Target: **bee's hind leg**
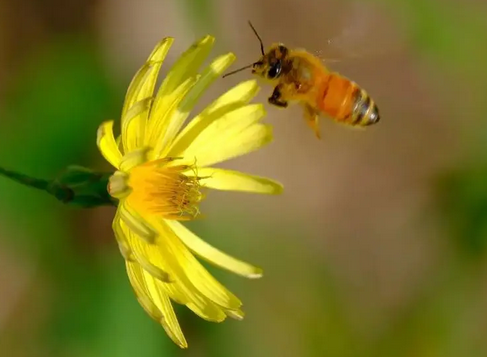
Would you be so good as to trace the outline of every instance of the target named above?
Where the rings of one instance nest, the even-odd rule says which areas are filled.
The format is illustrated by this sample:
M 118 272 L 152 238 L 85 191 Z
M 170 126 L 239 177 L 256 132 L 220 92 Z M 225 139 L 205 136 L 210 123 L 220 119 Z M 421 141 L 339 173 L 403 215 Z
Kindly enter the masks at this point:
M 279 85 L 275 87 L 272 94 L 268 99 L 268 101 L 269 103 L 278 107 L 284 108 L 288 107 L 288 102 L 282 99 L 282 95 L 280 85 Z
M 316 110 L 307 104 L 303 104 L 304 113 L 304 117 L 309 127 L 314 131 L 315 135 L 318 139 L 321 139 L 321 135 L 319 129 L 319 122 L 318 124 L 319 115 Z

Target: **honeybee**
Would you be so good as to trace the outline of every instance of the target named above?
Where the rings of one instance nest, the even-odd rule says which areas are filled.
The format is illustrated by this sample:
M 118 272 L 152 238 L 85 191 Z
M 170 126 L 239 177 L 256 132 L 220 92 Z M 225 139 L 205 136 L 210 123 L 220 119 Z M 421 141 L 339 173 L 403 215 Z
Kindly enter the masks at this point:
M 365 127 L 377 123 L 380 119 L 378 107 L 365 90 L 361 89 L 356 83 L 335 72 L 331 72 L 318 57 L 302 49 L 290 49 L 281 43 L 273 44 L 265 53 L 263 41 L 249 20 L 250 26 L 259 41 L 262 55 L 257 62 L 226 74 L 224 77 L 252 67 L 252 73 L 265 79 L 273 85 L 274 89 L 268 100 L 270 104 L 282 108 L 288 107 L 289 102 L 297 102 L 304 108 L 304 117 L 308 125 L 314 132 L 317 138 L 321 138 L 318 122 L 319 116 L 327 116 L 340 123 L 355 127 Z

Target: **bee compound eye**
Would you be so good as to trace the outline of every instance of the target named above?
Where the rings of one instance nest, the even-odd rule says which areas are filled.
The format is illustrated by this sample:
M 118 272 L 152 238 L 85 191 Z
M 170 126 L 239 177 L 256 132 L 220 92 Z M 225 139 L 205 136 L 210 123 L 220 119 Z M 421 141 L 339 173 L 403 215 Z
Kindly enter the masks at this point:
M 271 66 L 268 72 L 268 77 L 272 79 L 278 77 L 281 71 L 281 62 L 279 61 Z

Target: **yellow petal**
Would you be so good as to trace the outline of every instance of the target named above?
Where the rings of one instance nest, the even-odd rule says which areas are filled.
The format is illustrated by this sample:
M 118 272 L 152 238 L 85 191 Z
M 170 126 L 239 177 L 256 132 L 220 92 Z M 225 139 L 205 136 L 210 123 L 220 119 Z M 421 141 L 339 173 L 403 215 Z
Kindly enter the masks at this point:
M 166 220 L 161 220 L 157 223 L 152 224 L 158 224 L 162 237 L 166 238 L 165 243 L 172 252 L 177 261 L 177 265 L 183 268 L 185 275 L 198 291 L 203 295 L 218 305 L 227 309 L 236 309 L 240 308 L 241 304 L 240 300 L 230 292 L 211 275 L 196 259 L 188 250 L 168 224 Z
M 160 322 L 163 327 L 172 340 L 182 348 L 186 348 L 187 344 L 175 314 L 170 300 L 163 288 L 161 282 L 156 280 L 146 272 L 143 272 L 145 278 L 147 290 L 148 290 L 153 302 L 157 308 L 161 311 L 162 315 Z
M 133 236 L 134 232 L 129 232 L 125 233 L 120 220 L 114 220 L 113 227 L 114 231 L 117 236 L 124 236 L 124 242 L 127 246 L 129 251 L 132 252 L 130 256 L 132 261 L 137 261 L 145 271 L 152 275 L 155 278 L 163 282 L 172 282 L 172 280 L 169 273 L 165 271 L 161 266 L 157 266 L 150 261 L 149 255 L 144 247 L 145 243 L 141 238 Z M 127 236 L 132 237 L 127 240 Z
M 116 168 L 118 168 L 120 164 L 122 157 L 121 153 L 116 143 L 113 132 L 113 121 L 106 121 L 99 126 L 97 134 L 97 144 L 99 149 L 101 153 L 108 162 Z
M 181 329 L 170 300 L 159 282 L 142 270 L 140 266 L 136 263 L 127 262 L 127 272 L 131 283 L 137 296 L 139 302 L 146 312 L 155 320 L 161 324 L 170 338 L 181 348 L 187 348 L 188 344 Z
M 121 220 L 137 235 L 151 245 L 155 240 L 158 234 L 158 232 L 148 223 L 139 215 L 125 203 L 119 203 L 119 210 Z
M 186 305 L 191 302 L 191 299 L 186 295 L 185 290 L 181 287 L 181 283 L 177 281 L 172 281 L 174 282 L 162 284 L 163 287 L 166 292 L 170 298 L 172 300 L 177 303 L 182 305 Z
M 226 312 L 227 316 L 228 316 L 236 320 L 243 320 L 243 319 L 245 315 L 243 311 L 239 309 L 240 310 L 227 310 Z
M 197 169 L 197 175 L 203 178 L 199 181 L 204 187 L 220 190 L 248 192 L 266 194 L 280 194 L 283 190 L 283 186 L 279 183 L 273 180 L 267 178 L 251 175 L 236 171 L 217 168 L 206 167 Z M 193 175 L 195 171 L 187 171 L 187 175 Z
M 155 268 L 158 272 L 156 275 L 152 274 L 155 278 L 165 283 L 170 281 L 170 283 L 161 285 L 165 288 L 166 293 L 175 301 L 181 304 L 188 304 L 192 299 L 186 294 L 185 290 L 180 288 L 180 283 L 171 278 L 171 271 L 174 279 L 177 275 L 171 267 L 167 259 L 163 259 L 163 250 L 160 250 L 157 244 L 149 244 L 144 240 L 137 236 L 124 221 L 120 220 L 118 225 L 114 226 L 114 230 L 120 232 L 126 237 L 126 241 L 132 253 L 133 259 L 139 263 L 143 269 L 151 273 Z M 158 276 L 162 271 L 167 279 L 162 279 Z M 151 266 L 148 270 L 146 268 L 147 264 Z
M 127 261 L 134 261 L 134 256 L 132 251 L 130 247 L 125 234 L 120 226 L 120 216 L 118 208 L 117 212 L 113 221 L 112 226 L 114 233 L 116 239 L 119 246 L 120 251 L 123 257 Z
M 121 134 L 115 139 L 117 147 L 121 153 L 122 153 L 124 149 L 123 150 L 122 136 Z
M 240 108 L 247 104 L 258 93 L 259 89 L 256 80 L 250 80 L 241 83 L 231 89 L 216 100 L 206 108 L 197 116 L 187 124 L 187 125 L 180 133 L 173 142 L 167 155 L 173 157 L 183 153 L 196 137 L 207 127 L 216 120 L 236 109 Z
M 166 220 L 166 222 L 186 246 L 195 254 L 201 258 L 219 267 L 244 277 L 253 279 L 262 277 L 263 273 L 262 269 L 251 265 L 235 258 L 215 248 L 197 236 L 179 222 Z
M 214 164 L 249 153 L 258 149 L 272 141 L 272 127 L 259 123 L 265 114 L 265 110 L 262 104 L 253 104 L 235 110 L 216 120 L 204 129 L 192 142 L 181 156 L 188 160 L 197 160 L 197 165 L 201 167 Z
M 200 304 L 190 303 L 186 305 L 186 306 L 201 318 L 208 321 L 213 322 L 217 322 L 217 323 L 221 322 L 225 320 L 227 316 L 223 310 L 211 301 L 207 301 L 203 306 L 203 309 Z
M 127 92 L 122 113 L 121 125 L 122 125 L 122 135 L 125 153 L 129 152 L 138 146 L 142 146 L 145 141 L 145 135 L 150 103 L 150 99 L 153 95 L 154 89 L 161 66 L 174 40 L 171 38 L 166 38 L 157 44 L 147 61 L 137 73 L 131 83 Z M 141 103 L 146 104 L 146 108 L 135 108 L 136 114 L 128 114 L 134 111 L 134 107 Z M 128 125 L 127 121 L 130 121 L 130 125 Z
M 230 65 L 235 59 L 235 55 L 230 53 L 219 57 L 215 60 L 202 72 L 194 86 L 191 89 L 184 97 L 178 107 L 178 112 L 186 114 L 176 120 L 172 120 L 162 140 L 165 150 L 159 154 L 159 157 L 163 156 L 168 152 L 167 147 L 180 130 L 189 114 L 200 97 L 213 82 L 222 75 L 222 74 Z
M 205 320 L 216 322 L 222 322 L 226 317 L 223 308 L 219 306 L 208 297 L 204 295 L 204 291 L 200 291 L 189 279 L 186 268 L 180 260 L 180 256 L 174 253 L 171 243 L 181 244 L 172 232 L 168 235 L 164 231 L 160 231 L 160 240 L 154 244 L 150 244 L 139 238 L 122 220 L 120 225 L 126 236 L 130 247 L 133 252 L 136 259 L 142 256 L 145 261 L 168 272 L 170 277 L 174 281 L 170 283 L 164 283 L 159 279 L 166 293 L 175 301 L 184 304 Z M 183 245 L 182 249 L 187 249 Z M 191 253 L 187 252 L 191 257 Z
M 132 106 L 130 108 L 122 118 L 122 141 L 125 155 L 144 144 L 144 137 L 142 133 L 145 133 L 145 124 L 141 124 L 146 122 L 148 117 L 149 112 L 154 98 L 150 97 L 137 102 Z
M 181 102 L 198 81 L 199 76 L 194 76 L 187 79 L 170 94 L 162 96 L 160 91 L 155 100 L 150 116 L 147 135 L 147 145 L 154 148 L 150 155 L 151 160 L 159 158 L 161 152 L 165 151 L 166 147 L 174 138 L 168 135 L 173 131 L 173 127 L 177 126 L 186 119 L 189 113 L 179 111 L 178 108 Z
M 171 144 L 183 125 L 197 101 L 210 85 L 218 78 L 219 78 L 235 59 L 235 55 L 231 53 L 219 57 L 210 64 L 201 74 L 195 84 L 182 100 L 177 110 L 183 115 L 173 117 L 164 135 L 160 140 L 158 147 L 156 159 L 162 157 L 166 156 Z
M 162 96 L 168 95 L 171 93 L 185 81 L 189 78 L 195 76 L 198 72 L 201 65 L 207 57 L 213 46 L 214 41 L 214 37 L 210 36 L 206 36 L 195 42 L 188 50 L 183 53 L 170 69 L 159 90 Z
M 154 89 L 161 66 L 168 52 L 174 41 L 174 38 L 165 38 L 157 44 L 146 62 L 139 70 L 134 77 L 129 87 L 125 98 L 124 107 L 122 113 L 123 118 L 127 112 L 135 103 L 153 95 Z
M 201 75 L 197 83 L 188 94 L 185 99 L 181 104 L 180 111 L 187 112 L 191 111 L 193 107 L 201 96 L 212 83 L 218 78 L 220 78 L 224 71 L 234 62 L 236 58 L 233 53 L 227 53 L 229 54 L 222 55 L 218 57 L 209 64 L 201 73 Z
M 120 166 L 120 170 L 127 173 L 133 168 L 146 162 L 148 153 L 150 148 L 145 147 L 141 147 L 130 152 L 124 155 L 121 161 Z

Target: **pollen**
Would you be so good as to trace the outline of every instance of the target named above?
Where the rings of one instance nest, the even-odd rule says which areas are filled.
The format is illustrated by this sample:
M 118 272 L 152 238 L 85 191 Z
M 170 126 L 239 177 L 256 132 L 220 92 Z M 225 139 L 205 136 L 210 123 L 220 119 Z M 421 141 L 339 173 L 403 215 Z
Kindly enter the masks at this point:
M 130 189 L 130 193 L 126 198 L 128 205 L 136 210 L 143 215 L 159 215 L 166 219 L 183 220 L 188 220 L 196 217 L 199 213 L 198 205 L 203 198 L 201 191 L 200 178 L 196 174 L 194 165 L 180 165 L 168 166 L 167 163 L 172 161 L 166 159 L 153 161 L 134 167 L 130 172 L 127 181 L 127 185 Z M 194 175 L 185 175 L 189 170 Z

